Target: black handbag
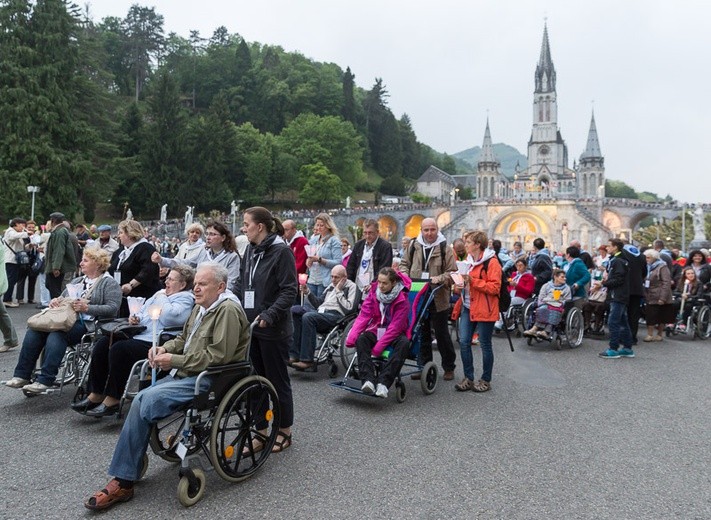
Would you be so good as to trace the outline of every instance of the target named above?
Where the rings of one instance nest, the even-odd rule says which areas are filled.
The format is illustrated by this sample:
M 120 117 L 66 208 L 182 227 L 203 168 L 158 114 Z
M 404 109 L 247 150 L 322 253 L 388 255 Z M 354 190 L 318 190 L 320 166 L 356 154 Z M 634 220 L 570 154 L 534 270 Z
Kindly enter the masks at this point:
M 133 325 L 129 323 L 127 318 L 122 319 L 117 319 L 101 323 L 98 326 L 100 333 L 110 338 L 112 343 L 116 341 L 120 341 L 130 339 L 146 330 L 146 326 L 140 325 Z

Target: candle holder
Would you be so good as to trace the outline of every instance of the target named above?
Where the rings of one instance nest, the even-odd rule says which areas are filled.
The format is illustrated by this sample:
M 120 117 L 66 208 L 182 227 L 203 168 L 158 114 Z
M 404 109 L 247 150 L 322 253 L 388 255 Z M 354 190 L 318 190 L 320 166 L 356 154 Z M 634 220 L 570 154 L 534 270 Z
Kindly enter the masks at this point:
M 131 316 L 138 316 L 139 313 L 146 299 L 142 297 L 133 297 L 129 296 L 127 299 L 129 310 Z
M 298 275 L 298 282 L 300 286 L 305 286 L 307 282 L 308 278 L 308 274 L 303 273 Z M 301 292 L 301 304 L 303 307 L 304 303 L 304 296 L 303 292 L 299 291 Z

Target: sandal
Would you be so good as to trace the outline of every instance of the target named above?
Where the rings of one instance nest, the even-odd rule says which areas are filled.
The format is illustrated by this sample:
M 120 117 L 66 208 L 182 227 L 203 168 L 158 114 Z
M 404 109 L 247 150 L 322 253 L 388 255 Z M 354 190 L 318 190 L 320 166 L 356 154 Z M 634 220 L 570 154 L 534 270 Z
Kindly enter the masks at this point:
M 134 497 L 134 488 L 121 488 L 117 479 L 112 479 L 103 490 L 98 491 L 84 502 L 84 506 L 88 509 L 95 510 L 105 510 L 120 502 L 126 502 Z
M 242 452 L 242 457 L 249 456 L 253 453 L 255 455 L 265 449 L 266 443 L 266 438 L 262 435 L 258 433 L 252 440 L 252 447 L 251 452 L 249 446 L 245 446 Z
M 276 439 L 271 451 L 273 453 L 278 453 L 283 451 L 288 448 L 292 445 L 292 436 L 286 434 L 282 431 L 279 431 Z
M 481 379 L 474 383 L 472 385 L 472 390 L 475 392 L 486 392 L 490 390 L 491 386 L 490 382 L 485 381 Z
M 461 392 L 470 391 L 472 388 L 472 381 L 465 377 L 460 383 L 454 385 L 455 389 L 456 390 Z

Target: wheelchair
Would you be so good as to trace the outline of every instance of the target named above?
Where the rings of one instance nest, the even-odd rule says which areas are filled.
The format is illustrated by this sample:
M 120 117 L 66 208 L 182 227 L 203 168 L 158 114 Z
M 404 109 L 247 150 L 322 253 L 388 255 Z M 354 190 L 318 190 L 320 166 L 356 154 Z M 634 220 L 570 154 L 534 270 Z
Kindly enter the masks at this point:
M 211 367 L 200 373 L 196 380 L 193 400 L 184 409 L 155 423 L 150 431 L 149 446 L 153 452 L 167 462 L 180 464 L 177 496 L 180 503 L 186 507 L 196 504 L 204 495 L 206 484 L 206 471 L 211 466 L 221 478 L 229 482 L 240 482 L 252 476 L 266 461 L 274 445 L 278 432 L 280 413 L 277 393 L 273 386 L 266 378 L 254 374 L 249 357 L 245 361 L 227 365 Z M 207 377 L 213 378 L 210 387 L 205 393 L 200 391 L 201 382 Z M 144 455 L 141 477 L 148 468 L 148 456 Z M 143 376 L 147 375 L 150 369 L 146 360 L 142 367 Z M 254 440 L 263 444 L 262 449 L 254 450 Z M 142 386 L 150 386 L 150 381 L 142 380 Z M 194 461 L 203 468 L 197 467 Z
M 691 311 L 685 320 L 681 312 L 672 326 L 668 326 L 665 330 L 667 337 L 678 335 L 690 335 L 692 338 L 707 339 L 711 336 L 711 307 L 709 303 L 709 296 L 688 299 L 685 305 L 691 305 Z M 681 300 L 675 297 L 677 301 Z
M 561 349 L 564 341 L 571 350 L 578 347 L 582 344 L 584 329 L 584 321 L 582 311 L 576 306 L 576 302 L 571 300 L 566 302 L 564 306 L 563 316 L 559 324 L 554 327 L 549 339 L 545 339 L 541 337 L 527 337 L 527 345 L 539 344 L 545 341 L 552 343 L 557 350 Z M 527 328 L 532 327 L 535 323 L 535 317 L 537 305 L 535 300 L 531 299 L 530 303 L 527 301 L 524 305 L 525 310 L 524 314 Z
M 318 365 L 329 364 L 328 375 L 332 378 L 338 374 L 338 369 L 337 357 L 346 370 L 350 362 L 351 354 L 345 351 L 345 341 L 354 321 L 357 316 L 357 311 L 346 315 L 339 319 L 337 323 L 329 331 L 322 333 L 317 333 L 316 342 L 312 366 L 303 370 L 298 370 L 301 372 L 318 372 Z
M 396 401 L 401 404 L 406 400 L 407 390 L 402 378 L 415 374 L 421 374 L 420 384 L 423 395 L 431 395 L 437 387 L 439 372 L 433 360 L 422 365 L 419 361 L 420 335 L 423 320 L 428 314 L 429 307 L 441 286 L 434 286 L 426 282 L 413 281 L 409 296 L 411 307 L 410 314 L 412 318 L 411 336 L 408 357 L 396 378 L 394 384 Z M 358 373 L 356 348 L 345 348 L 345 341 L 355 321 L 354 318 L 344 331 L 342 345 L 343 360 L 348 359 L 348 365 L 343 379 L 329 383 L 331 386 L 362 395 L 366 395 L 361 390 L 361 383 Z M 381 356 L 373 359 L 377 375 L 386 361 L 390 349 L 386 349 Z

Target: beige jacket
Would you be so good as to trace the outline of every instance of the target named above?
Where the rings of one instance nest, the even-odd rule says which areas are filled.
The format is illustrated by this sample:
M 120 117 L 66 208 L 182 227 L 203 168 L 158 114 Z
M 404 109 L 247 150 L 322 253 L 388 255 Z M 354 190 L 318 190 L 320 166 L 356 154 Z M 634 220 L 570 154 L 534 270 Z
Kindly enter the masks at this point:
M 456 263 L 452 249 L 449 245 L 445 245 L 445 259 L 441 257 L 442 247 L 438 244 L 434 246 L 425 271 L 424 260 L 423 247 L 417 240 L 413 240 L 411 246 L 406 250 L 399 266 L 399 271 L 407 274 L 410 278 L 415 279 L 421 278 L 424 271 L 428 272 L 430 281 L 435 284 L 444 284 L 444 288 L 439 290 L 435 296 L 434 300 L 436 311 L 440 312 L 450 308 L 451 286 L 453 282 L 449 273 L 457 270 Z

